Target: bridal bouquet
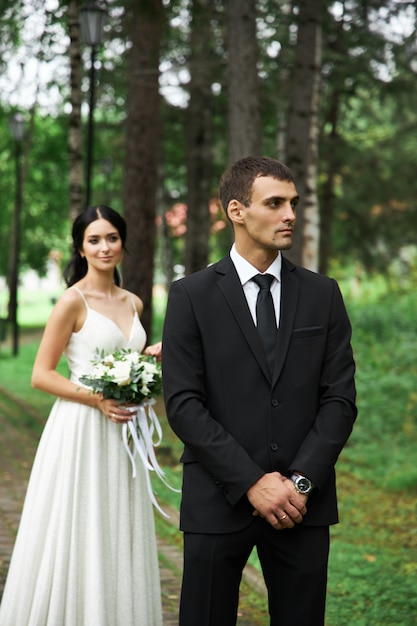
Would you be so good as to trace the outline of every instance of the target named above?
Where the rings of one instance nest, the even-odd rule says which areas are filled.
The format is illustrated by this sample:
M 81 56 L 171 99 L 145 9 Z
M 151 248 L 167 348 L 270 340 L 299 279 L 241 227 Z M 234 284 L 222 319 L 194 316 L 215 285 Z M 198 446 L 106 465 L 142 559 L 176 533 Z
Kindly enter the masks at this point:
M 138 404 L 145 400 L 159 396 L 162 390 L 162 384 L 161 367 L 154 357 L 143 355 L 138 352 L 125 349 L 118 350 L 111 354 L 107 354 L 97 349 L 96 354 L 92 362 L 94 367 L 90 373 L 80 377 L 80 382 L 92 388 L 95 392 L 103 394 L 104 398 L 111 398 L 123 404 Z
M 162 390 L 162 382 L 161 365 L 154 357 L 143 355 L 138 352 L 125 349 L 118 350 L 111 354 L 107 354 L 97 349 L 95 357 L 92 361 L 93 369 L 88 374 L 80 376 L 80 382 L 91 388 L 95 393 L 102 393 L 104 398 L 113 399 L 126 406 L 132 413 L 132 419 L 122 425 L 122 439 L 127 453 L 132 463 L 132 476 L 136 477 L 136 468 L 135 457 L 139 456 L 144 467 L 148 493 L 153 504 L 164 516 L 168 517 L 158 504 L 154 495 L 148 471 L 155 471 L 158 477 L 173 491 L 177 491 L 168 484 L 155 456 L 154 447 L 159 446 L 162 440 L 162 430 L 158 419 L 152 406 Z

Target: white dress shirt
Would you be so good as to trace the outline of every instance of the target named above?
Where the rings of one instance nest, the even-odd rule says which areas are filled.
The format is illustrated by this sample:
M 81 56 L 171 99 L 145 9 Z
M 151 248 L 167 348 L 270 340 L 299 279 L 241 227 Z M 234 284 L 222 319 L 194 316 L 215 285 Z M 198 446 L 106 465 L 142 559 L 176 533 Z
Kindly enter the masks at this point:
M 238 253 L 234 243 L 230 252 L 231 259 L 234 264 L 243 288 L 253 320 L 256 326 L 256 303 L 259 287 L 252 279 L 256 275 L 261 273 Z M 271 292 L 274 304 L 277 326 L 279 329 L 281 290 L 281 274 L 282 258 L 279 252 L 277 257 L 264 274 L 270 274 L 275 277 L 271 284 Z

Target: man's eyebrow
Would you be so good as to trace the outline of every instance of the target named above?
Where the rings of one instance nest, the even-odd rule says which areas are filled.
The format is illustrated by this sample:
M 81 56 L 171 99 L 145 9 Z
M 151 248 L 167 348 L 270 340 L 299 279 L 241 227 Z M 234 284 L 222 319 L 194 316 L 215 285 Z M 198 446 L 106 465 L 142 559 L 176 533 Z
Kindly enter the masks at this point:
M 272 201 L 279 202 L 283 202 L 287 200 L 288 198 L 277 195 L 273 195 L 264 199 L 264 202 L 268 203 Z M 299 195 L 296 195 L 288 199 L 291 202 L 298 202 L 299 200 Z

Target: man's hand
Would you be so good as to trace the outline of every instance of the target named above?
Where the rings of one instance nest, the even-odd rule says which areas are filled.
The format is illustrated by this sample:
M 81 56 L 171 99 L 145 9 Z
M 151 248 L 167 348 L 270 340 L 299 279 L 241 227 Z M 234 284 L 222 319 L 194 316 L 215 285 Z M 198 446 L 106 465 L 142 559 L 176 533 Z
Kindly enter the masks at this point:
M 247 494 L 248 499 L 255 509 L 254 514 L 262 517 L 276 529 L 291 528 L 297 523 L 300 523 L 307 511 L 305 504 L 307 497 L 297 493 L 292 482 L 286 477 L 277 472 L 265 473 L 261 478 L 248 489 Z

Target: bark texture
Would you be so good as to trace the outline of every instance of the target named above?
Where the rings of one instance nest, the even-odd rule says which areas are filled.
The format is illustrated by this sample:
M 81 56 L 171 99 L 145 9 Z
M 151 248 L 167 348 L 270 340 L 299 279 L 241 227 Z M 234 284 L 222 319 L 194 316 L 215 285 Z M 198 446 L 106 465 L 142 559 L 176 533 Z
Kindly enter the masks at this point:
M 319 213 L 317 193 L 317 171 L 319 130 L 318 121 L 320 75 L 321 69 L 321 0 L 299 0 L 298 29 L 294 69 L 292 80 L 293 90 L 290 103 L 286 153 L 286 163 L 294 174 L 301 200 L 297 214 L 297 222 L 293 247 L 287 254 L 293 261 L 317 272 L 319 260 Z
M 71 110 L 69 117 L 69 133 L 68 137 L 69 157 L 69 210 L 71 221 L 84 209 L 83 188 L 82 134 L 82 121 L 81 116 L 82 94 L 81 88 L 83 67 L 82 65 L 79 14 L 79 0 L 70 0 L 68 4 L 68 11 L 67 16 L 70 41 L 69 47 L 70 67 L 70 80 L 71 88 L 70 92 Z
M 125 176 L 124 189 L 124 210 L 128 228 L 128 253 L 123 256 L 123 281 L 126 288 L 138 294 L 144 302 L 144 310 L 142 321 L 149 338 L 151 333 L 153 279 L 156 232 L 156 197 L 160 131 L 159 60 L 163 12 L 161 0 L 133 0 L 128 4 L 125 16 L 125 28 L 131 42 L 131 47 L 128 54 L 128 67 Z
M 213 3 L 209 0 L 194 0 L 192 6 L 191 49 L 190 60 L 190 98 L 187 113 L 187 126 L 186 130 L 187 146 L 187 225 L 185 255 L 185 273 L 189 274 L 207 266 L 209 259 L 209 247 L 210 225 L 209 204 L 211 193 L 211 186 L 213 122 L 213 96 L 212 92 L 213 70 L 212 57 L 210 53 L 212 45 L 211 19 L 213 11 Z
M 228 123 L 229 127 L 228 148 L 229 164 L 248 155 L 258 155 L 261 150 L 259 83 L 257 70 L 258 52 L 258 46 L 256 32 L 256 0 L 227 0 L 227 42 L 228 64 Z

